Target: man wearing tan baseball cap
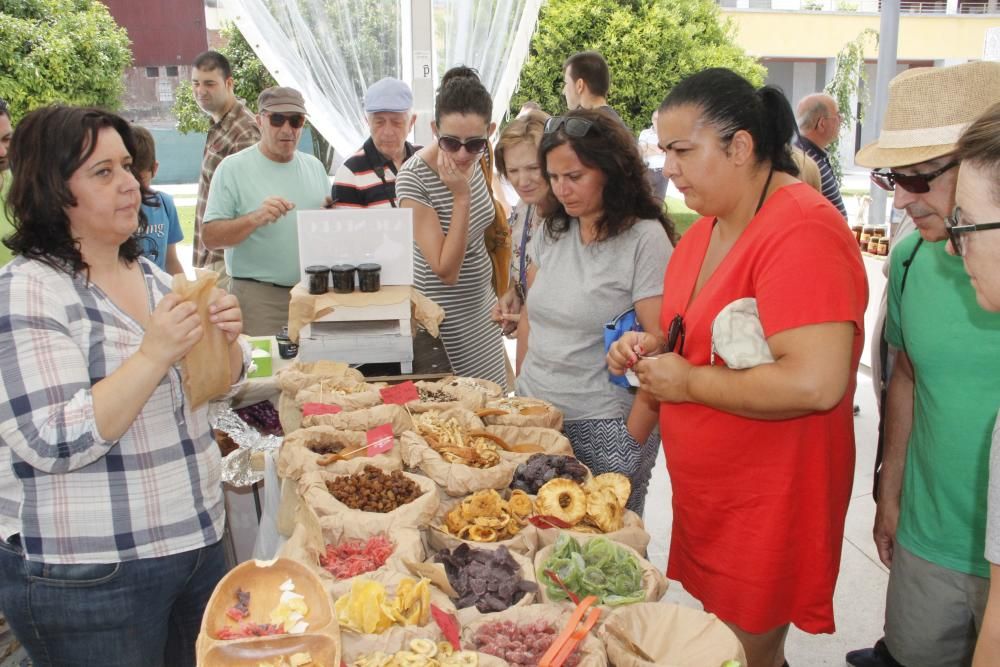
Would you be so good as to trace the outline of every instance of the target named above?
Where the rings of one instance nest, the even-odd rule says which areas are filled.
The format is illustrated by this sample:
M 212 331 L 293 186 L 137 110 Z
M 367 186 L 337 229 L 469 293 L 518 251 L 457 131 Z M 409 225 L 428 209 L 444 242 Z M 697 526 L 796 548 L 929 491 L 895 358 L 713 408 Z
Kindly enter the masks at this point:
M 290 290 L 300 279 L 297 225 L 297 210 L 324 208 L 330 182 L 323 164 L 313 156 L 297 150 L 306 118 L 305 101 L 297 89 L 271 86 L 259 94 L 257 121 L 261 129 L 260 142 L 226 158 L 219 164 L 210 186 L 204 221 L 203 240 L 208 249 L 225 249 L 225 262 L 232 279 L 232 292 L 239 298 L 243 312 L 245 333 L 255 336 L 275 335 L 287 324 Z
M 895 243 L 890 259 L 885 339 L 897 352 L 888 385 L 884 421 L 884 456 L 877 480 L 877 509 L 873 533 L 880 559 L 890 569 L 885 616 L 885 637 L 874 648 L 849 652 L 846 661 L 855 667 L 968 665 L 971 661 L 989 590 L 989 565 L 983 556 L 990 436 L 1000 396 L 1000 314 L 981 312 L 960 260 L 946 253 L 946 221 L 954 206 L 958 161 L 954 154 L 959 137 L 970 124 L 1000 98 L 1000 63 L 977 62 L 945 68 L 915 68 L 898 75 L 890 84 L 887 109 L 879 139 L 857 153 L 856 164 L 873 168 L 872 181 L 893 193 L 893 206 L 909 214 L 918 232 Z

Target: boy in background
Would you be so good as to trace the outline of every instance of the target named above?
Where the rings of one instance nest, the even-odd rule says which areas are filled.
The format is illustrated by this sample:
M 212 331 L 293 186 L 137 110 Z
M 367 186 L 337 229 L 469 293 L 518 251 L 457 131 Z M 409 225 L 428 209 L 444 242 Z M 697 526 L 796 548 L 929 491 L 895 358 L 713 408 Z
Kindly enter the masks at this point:
M 132 125 L 136 151 L 132 161 L 144 190 L 150 190 L 152 194 L 143 198 L 142 210 L 147 220 L 147 231 L 141 243 L 144 256 L 172 275 L 185 272 L 177 257 L 176 244 L 184 238 L 175 205 L 171 195 L 150 189 L 150 184 L 158 169 L 158 163 L 155 157 L 155 143 L 150 131 L 140 126 Z

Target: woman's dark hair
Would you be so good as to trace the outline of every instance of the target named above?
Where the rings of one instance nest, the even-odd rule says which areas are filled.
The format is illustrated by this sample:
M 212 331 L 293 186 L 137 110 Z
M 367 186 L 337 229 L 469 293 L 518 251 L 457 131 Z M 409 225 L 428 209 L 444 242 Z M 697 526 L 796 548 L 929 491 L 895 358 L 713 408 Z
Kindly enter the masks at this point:
M 668 94 L 659 108 L 661 112 L 680 106 L 692 106 L 700 109 L 702 118 L 714 127 L 721 139 L 723 148 L 727 149 L 734 135 L 740 130 L 746 130 L 753 138 L 756 163 L 769 163 L 774 170 L 798 176 L 799 171 L 790 154 L 789 145 L 797 130 L 796 120 L 788 101 L 780 89 L 772 86 L 765 86 L 757 90 L 744 78 L 732 71 L 724 68 L 710 68 L 685 78 Z
M 662 205 L 653 196 L 646 174 L 646 166 L 639 153 L 635 137 L 618 120 L 599 110 L 576 109 L 567 113 L 563 119 L 583 119 L 592 124 L 582 137 L 567 134 L 565 122 L 557 130 L 544 134 L 539 149 L 539 156 L 545 178 L 552 185 L 546 162 L 548 154 L 559 146 L 568 145 L 584 165 L 602 171 L 606 179 L 602 192 L 603 214 L 597 222 L 597 239 L 602 240 L 611 238 L 629 229 L 637 222 L 644 219 L 660 220 L 672 244 L 676 241 L 673 224 L 664 212 Z M 545 222 L 546 232 L 554 240 L 570 229 L 570 217 L 562 204 L 557 202 L 555 209 Z
M 973 123 L 966 130 L 960 138 L 953 158 L 968 163 L 985 172 L 991 180 L 991 192 L 995 202 L 1000 203 L 1000 102 L 989 109 Z
M 117 115 L 99 109 L 56 105 L 39 108 L 26 115 L 19 123 L 13 135 L 10 150 L 11 164 L 15 167 L 7 204 L 15 232 L 3 241 L 16 254 L 39 260 L 61 270 L 69 270 L 74 275 L 89 269 L 80 252 L 79 242 L 72 237 L 66 210 L 77 203 L 68 185 L 69 179 L 95 151 L 99 131 L 109 126 L 118 133 L 130 154 L 135 155 L 135 145 L 129 123 Z M 139 230 L 119 247 L 119 257 L 131 263 L 142 254 L 137 236 L 146 232 L 145 216 L 140 212 L 138 216 Z M 138 177 L 133 166 L 132 171 L 138 182 Z
M 442 78 L 435 100 L 435 122 L 439 124 L 444 115 L 455 113 L 462 114 L 474 114 L 482 116 L 488 125 L 492 118 L 492 99 L 489 93 L 480 81 L 478 74 L 475 69 L 463 66 L 457 66 L 448 70 Z

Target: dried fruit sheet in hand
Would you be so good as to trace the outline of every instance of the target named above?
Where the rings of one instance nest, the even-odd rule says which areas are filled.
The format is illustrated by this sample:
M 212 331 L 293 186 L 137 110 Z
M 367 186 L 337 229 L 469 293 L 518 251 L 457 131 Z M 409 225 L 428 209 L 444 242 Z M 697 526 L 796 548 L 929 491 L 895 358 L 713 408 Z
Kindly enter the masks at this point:
M 183 273 L 173 276 L 172 291 L 182 299 L 196 304 L 204 335 L 181 361 L 184 390 L 191 408 L 196 409 L 210 400 L 226 394 L 231 387 L 231 374 L 229 348 L 224 332 L 210 321 L 209 305 L 215 300 L 213 292 L 219 276 L 212 271 L 198 271 L 196 281 L 190 281 Z

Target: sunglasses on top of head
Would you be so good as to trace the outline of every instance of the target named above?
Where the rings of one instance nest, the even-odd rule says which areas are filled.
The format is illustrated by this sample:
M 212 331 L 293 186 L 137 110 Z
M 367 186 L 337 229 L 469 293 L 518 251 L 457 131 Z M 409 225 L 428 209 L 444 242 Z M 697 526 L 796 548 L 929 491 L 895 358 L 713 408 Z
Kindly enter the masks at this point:
M 590 120 L 583 118 L 559 116 L 549 118 L 546 122 L 544 128 L 544 134 L 550 134 L 556 132 L 562 128 L 566 135 L 579 138 L 584 136 L 594 127 L 594 123 Z
M 268 119 L 271 126 L 276 128 L 280 128 L 287 122 L 294 129 L 299 129 L 304 125 L 305 117 L 303 114 L 267 113 Z
M 891 170 L 885 171 L 875 170 L 871 172 L 871 179 L 878 187 L 891 192 L 897 186 L 910 193 L 919 194 L 929 192 L 930 188 L 930 181 L 958 165 L 960 161 L 952 161 L 939 169 L 928 173 L 905 174 Z
M 449 153 L 457 153 L 463 146 L 468 154 L 478 154 L 482 153 L 487 149 L 488 139 L 483 137 L 475 137 L 463 141 L 455 137 L 446 135 L 443 135 L 438 138 L 438 146 L 443 150 Z

